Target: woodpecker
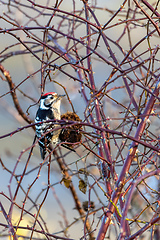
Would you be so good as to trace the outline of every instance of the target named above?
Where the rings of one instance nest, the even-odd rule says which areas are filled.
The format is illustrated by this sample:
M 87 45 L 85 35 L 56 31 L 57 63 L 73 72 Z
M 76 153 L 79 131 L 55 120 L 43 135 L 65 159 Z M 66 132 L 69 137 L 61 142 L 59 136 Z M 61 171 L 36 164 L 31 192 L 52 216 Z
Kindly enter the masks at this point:
M 40 151 L 42 159 L 44 159 L 47 151 L 47 147 L 48 147 L 50 143 L 55 144 L 57 144 L 59 141 L 59 136 L 61 129 L 57 130 L 54 131 L 53 129 L 58 127 L 61 126 L 52 122 L 45 122 L 45 120 L 49 120 L 54 119 L 60 120 L 61 115 L 60 114 L 60 108 L 61 98 L 66 95 L 58 95 L 57 93 L 51 92 L 49 92 L 41 96 L 39 109 L 38 109 L 35 120 L 35 123 L 40 123 L 35 125 L 36 129 L 36 134 L 39 139 L 40 137 L 39 141 Z

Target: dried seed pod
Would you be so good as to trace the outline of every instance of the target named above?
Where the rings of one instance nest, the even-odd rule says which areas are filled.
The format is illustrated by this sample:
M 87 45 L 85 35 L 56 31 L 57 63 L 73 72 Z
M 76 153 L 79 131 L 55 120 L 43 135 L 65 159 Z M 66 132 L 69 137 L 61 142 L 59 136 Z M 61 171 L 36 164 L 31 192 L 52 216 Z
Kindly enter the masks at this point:
M 84 201 L 82 205 L 82 206 L 85 212 L 86 211 L 87 213 L 88 209 L 88 201 Z M 90 205 L 89 208 L 93 210 L 94 208 L 95 210 L 95 205 L 93 201 L 90 201 Z
M 80 124 L 77 124 L 70 126 L 62 129 L 60 135 L 59 134 L 59 139 L 63 142 L 73 143 L 77 143 L 80 142 L 80 141 L 82 137 L 81 130 L 82 130 L 82 126 Z M 80 122 L 82 121 L 76 113 L 72 112 L 66 112 L 66 113 L 61 115 L 61 120 L 67 120 Z M 72 144 L 68 144 L 68 146 L 72 147 Z M 64 144 L 67 145 L 67 143 Z M 66 124 L 62 125 L 63 126 Z

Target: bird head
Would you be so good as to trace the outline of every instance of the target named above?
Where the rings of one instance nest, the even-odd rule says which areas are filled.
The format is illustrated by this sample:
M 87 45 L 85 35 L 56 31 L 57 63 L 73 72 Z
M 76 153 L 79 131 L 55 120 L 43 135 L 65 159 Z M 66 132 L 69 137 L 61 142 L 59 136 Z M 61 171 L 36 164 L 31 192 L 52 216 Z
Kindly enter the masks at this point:
M 60 106 L 60 102 L 62 97 L 66 95 L 58 95 L 57 93 L 53 92 L 49 92 L 41 96 L 40 103 L 40 108 L 44 110 L 51 108 L 59 108 Z

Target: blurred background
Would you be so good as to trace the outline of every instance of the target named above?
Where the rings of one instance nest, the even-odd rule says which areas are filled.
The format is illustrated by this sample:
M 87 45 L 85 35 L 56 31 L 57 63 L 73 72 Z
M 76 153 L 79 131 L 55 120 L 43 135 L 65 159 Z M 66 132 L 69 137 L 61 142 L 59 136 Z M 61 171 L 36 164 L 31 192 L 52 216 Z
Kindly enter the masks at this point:
M 0 63 L 9 74 L 16 88 L 15 92 L 22 110 L 30 120 L 34 121 L 40 97 L 42 92 L 54 92 L 67 95 L 62 101 L 61 112 L 74 111 L 86 123 L 92 123 L 98 124 L 93 102 L 89 74 L 85 69 L 88 69 L 87 50 L 88 39 L 86 18 L 84 1 L 41 1 L 5 1 L 0 1 Z M 103 126 L 107 125 L 111 129 L 134 136 L 136 130 L 135 119 L 136 111 L 127 92 L 123 79 L 123 75 L 127 78 L 130 89 L 133 94 L 139 108 L 139 113 L 144 111 L 149 93 L 145 89 L 152 90 L 159 75 L 159 36 L 153 25 L 133 1 L 116 0 L 112 1 L 95 0 L 87 2 L 93 13 L 89 11 L 88 21 L 92 23 L 91 27 L 91 63 L 96 91 L 102 88 L 105 93 L 98 98 L 101 107 L 103 119 Z M 1 71 L 0 88 L 0 133 L 1 137 L 0 151 L 1 155 L 0 178 L 1 183 L 0 196 L 1 202 L 8 214 L 14 196 L 16 193 L 16 201 L 11 213 L 12 224 L 24 227 L 17 230 L 18 239 L 31 239 L 31 232 L 26 229 L 34 225 L 36 216 L 40 224 L 36 223 L 36 228 L 41 230 L 40 223 L 47 233 L 74 239 L 84 239 L 84 224 L 80 215 L 76 208 L 75 201 L 70 189 L 66 187 L 65 176 L 56 158 L 52 157 L 50 173 L 48 173 L 48 160 L 40 166 L 41 160 L 38 144 L 34 147 L 32 155 L 26 168 L 25 167 L 32 146 L 35 133 L 31 126 L 13 134 L 15 130 L 29 124 L 19 114 L 15 107 L 5 75 Z M 104 196 L 105 186 L 100 170 L 101 160 L 92 152 L 80 144 L 75 147 L 77 152 L 72 152 L 59 146 L 57 150 L 63 164 L 67 170 L 74 187 L 83 210 L 85 212 L 85 205 L 92 201 L 94 206 L 87 215 L 95 237 L 100 226 L 104 208 L 109 202 Z M 128 151 L 131 141 L 116 136 L 111 139 L 111 154 L 115 163 L 116 174 L 119 174 Z M 130 174 L 137 170 L 137 158 L 139 164 L 147 163 L 145 171 L 153 170 L 158 164 L 156 155 L 140 146 L 139 152 L 132 167 Z M 149 138 L 143 140 L 148 143 L 153 142 L 157 147 L 157 138 L 160 134 L 159 119 L 159 103 L 157 102 L 147 127 Z M 97 132 L 90 128 L 84 127 L 82 139 L 88 148 L 98 153 L 96 142 Z M 155 193 L 158 189 L 158 179 L 154 177 L 148 182 L 149 188 L 141 185 L 141 190 L 151 204 L 155 201 Z M 129 214 L 133 217 L 145 206 L 144 199 L 136 191 L 132 203 L 134 207 Z M 0 217 L 0 239 L 11 239 L 10 231 L 4 227 L 7 222 L 1 212 Z M 99 33 L 94 15 L 104 30 L 105 36 L 118 63 L 116 64 Z M 109 239 L 117 239 L 118 229 L 115 218 L 107 235 Z M 142 7 L 158 25 L 158 18 L 146 6 L 141 3 Z M 121 64 L 128 52 L 128 57 L 121 66 L 124 72 L 117 71 L 113 74 L 114 65 Z M 159 12 L 159 1 L 149 1 L 150 5 Z M 38 233 L 33 233 L 33 239 L 47 239 L 45 235 Z M 142 217 L 147 219 L 153 210 L 149 208 Z M 49 175 L 51 187 L 45 200 L 45 195 L 47 191 Z M 80 188 L 80 180 L 86 185 L 84 191 Z M 22 174 L 23 179 L 19 189 L 17 186 Z M 147 162 L 149 158 L 155 161 L 152 166 Z M 59 11 L 54 12 L 53 8 L 57 4 Z M 90 139 L 86 137 L 85 133 L 91 134 Z M 93 123 L 90 118 L 92 108 Z M 44 28 L 49 25 L 53 30 Z M 113 178 L 110 185 L 114 187 Z M 91 239 L 91 234 L 85 236 Z M 81 64 L 77 67 L 79 59 Z M 23 205 L 26 211 L 22 211 Z M 152 36 L 148 35 L 153 31 Z

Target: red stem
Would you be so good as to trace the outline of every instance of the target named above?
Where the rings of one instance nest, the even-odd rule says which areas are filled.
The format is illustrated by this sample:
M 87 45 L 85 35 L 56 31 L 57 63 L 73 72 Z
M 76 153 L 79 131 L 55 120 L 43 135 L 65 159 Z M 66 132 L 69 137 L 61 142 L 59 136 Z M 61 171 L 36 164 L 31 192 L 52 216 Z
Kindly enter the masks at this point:
M 124 184 L 125 184 L 126 176 L 127 175 L 131 165 L 133 159 L 136 153 L 137 147 L 138 149 L 138 145 L 134 140 L 131 144 L 130 149 L 127 156 L 123 166 L 123 168 L 121 172 L 111 199 L 113 201 L 109 203 L 108 210 L 105 217 L 103 219 L 97 238 L 97 240 L 103 240 L 105 237 L 106 233 L 111 221 L 111 217 L 115 210 L 114 204 L 115 206 L 117 203 L 123 188 Z M 155 100 L 156 100 L 154 96 L 152 95 L 149 100 L 146 106 L 144 111 L 144 115 L 148 115 L 145 117 L 141 117 L 141 121 L 138 126 L 137 129 L 135 136 L 135 139 L 140 140 L 142 135 L 145 128 L 146 123 L 147 119 L 153 108 Z M 159 93 L 160 84 L 160 81 L 159 80 L 153 92 L 157 97 Z

